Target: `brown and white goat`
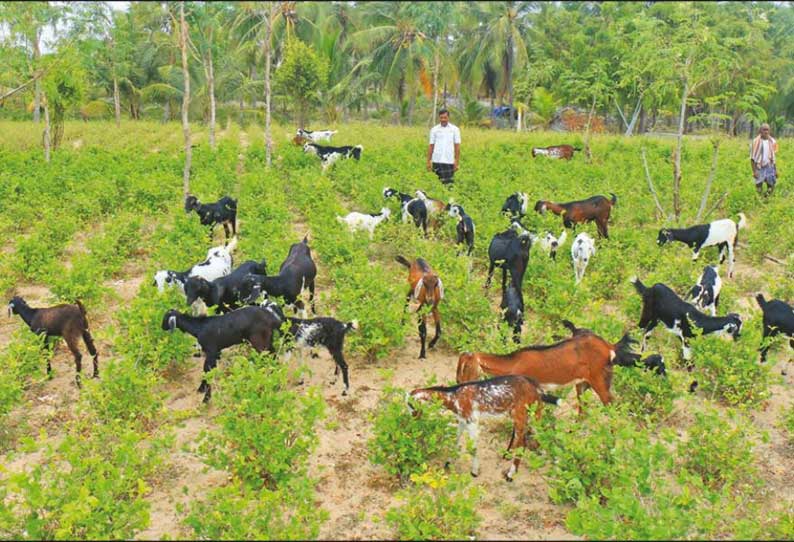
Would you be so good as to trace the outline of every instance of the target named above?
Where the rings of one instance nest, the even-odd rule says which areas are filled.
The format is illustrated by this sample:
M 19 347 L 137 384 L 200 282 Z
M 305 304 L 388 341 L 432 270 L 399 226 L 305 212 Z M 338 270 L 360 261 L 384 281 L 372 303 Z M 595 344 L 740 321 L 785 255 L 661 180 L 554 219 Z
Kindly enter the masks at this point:
M 631 344 L 636 342 L 627 334 L 616 344 L 609 343 L 594 333 L 585 331 L 552 345 L 541 345 L 529 346 L 504 355 L 481 353 L 464 353 L 459 357 L 456 380 L 460 383 L 476 379 L 483 373 L 496 376 L 512 374 L 523 375 L 536 380 L 544 390 L 571 384 L 576 385 L 579 412 L 581 412 L 581 394 L 590 386 L 605 405 L 612 401 L 610 390 L 614 364 L 622 364 L 627 362 L 629 358 L 634 359 L 637 355 L 631 351 Z
M 82 338 L 90 355 L 93 356 L 93 378 L 98 378 L 98 354 L 89 329 L 85 308 L 79 300 L 74 304 L 63 304 L 46 308 L 32 308 L 20 296 L 15 296 L 8 304 L 9 315 L 18 314 L 33 332 L 40 335 L 45 335 L 45 341 L 49 341 L 50 337 L 63 337 L 75 359 L 76 375 L 75 379 L 77 386 L 81 386 L 82 355 L 78 346 L 80 338 Z M 47 375 L 51 374 L 51 363 L 48 357 L 47 362 Z
M 597 226 L 598 232 L 603 237 L 608 238 L 608 223 L 612 207 L 616 205 L 617 196 L 610 192 L 611 200 L 601 195 L 591 197 L 587 199 L 564 203 L 558 203 L 542 200 L 536 201 L 535 211 L 543 214 L 547 210 L 563 217 L 564 227 L 575 229 L 575 225 L 588 222 L 595 221 Z
M 556 146 L 540 147 L 533 147 L 531 153 L 533 158 L 539 155 L 542 156 L 546 156 L 550 158 L 570 160 L 573 156 L 575 151 L 581 151 L 581 148 L 570 145 L 554 145 Z
M 518 447 L 526 448 L 528 432 L 527 422 L 529 406 L 536 405 L 535 414 L 536 419 L 540 419 L 544 402 L 552 404 L 559 404 L 559 399 L 540 391 L 536 382 L 524 376 L 509 375 L 485 380 L 477 380 L 448 387 L 438 386 L 413 390 L 407 398 L 407 403 L 414 416 L 420 415 L 418 409 L 411 404 L 411 399 L 426 400 L 439 399 L 445 408 L 453 412 L 458 420 L 458 444 L 460 448 L 463 431 L 467 429 L 474 446 L 471 474 L 476 477 L 479 473 L 479 463 L 477 453 L 478 428 L 480 417 L 508 414 L 513 419 L 513 431 L 508 447 L 508 452 Z M 520 462 L 520 457 L 514 457 L 510 466 L 503 474 L 507 481 L 511 482 Z
M 444 295 L 443 284 L 440 278 L 425 260 L 420 258 L 410 262 L 402 256 L 398 255 L 395 260 L 409 269 L 408 280 L 410 289 L 406 297 L 403 315 L 403 324 L 405 311 L 412 299 L 419 303 L 416 311 L 419 315 L 419 332 L 421 344 L 419 359 L 427 358 L 425 344 L 427 335 L 426 314 L 419 313 L 423 306 L 430 305 L 435 324 L 435 335 L 429 344 L 429 348 L 433 348 L 441 335 L 441 321 L 438 306 Z

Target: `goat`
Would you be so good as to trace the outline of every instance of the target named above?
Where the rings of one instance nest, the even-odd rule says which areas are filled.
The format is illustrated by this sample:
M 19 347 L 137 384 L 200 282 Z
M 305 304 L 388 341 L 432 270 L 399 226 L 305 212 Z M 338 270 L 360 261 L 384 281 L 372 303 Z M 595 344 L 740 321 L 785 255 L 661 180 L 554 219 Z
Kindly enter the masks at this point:
M 696 261 L 702 248 L 715 245 L 719 247 L 719 264 L 724 262 L 726 250 L 729 261 L 729 277 L 733 278 L 733 268 L 735 261 L 734 251 L 738 241 L 738 230 L 746 227 L 746 216 L 742 213 L 738 213 L 739 219 L 738 223 L 730 219 L 720 219 L 707 224 L 698 225 L 687 228 L 679 229 L 664 228 L 660 230 L 657 239 L 657 244 L 661 246 L 672 241 L 679 241 L 689 246 L 693 251 L 692 261 Z
M 460 383 L 476 379 L 483 373 L 494 376 L 518 374 L 534 379 L 545 390 L 574 383 L 576 387 L 579 413 L 582 412 L 581 395 L 588 387 L 592 388 L 604 405 L 609 404 L 613 400 L 610 390 L 614 364 L 622 364 L 627 359 L 637 355 L 631 351 L 631 345 L 636 342 L 626 333 L 617 344 L 611 344 L 592 332 L 585 332 L 551 345 L 540 345 L 524 347 L 509 354 L 501 355 L 478 352 L 474 353 L 466 352 L 459 357 L 455 379 Z
M 565 244 L 567 237 L 567 231 L 563 230 L 559 237 L 555 237 L 551 232 L 547 232 L 539 237 L 539 245 L 551 258 L 551 259 L 556 261 L 556 256 L 558 248 Z
M 228 312 L 238 307 L 241 286 L 245 278 L 250 274 L 266 275 L 266 262 L 263 258 L 262 263 L 251 260 L 245 262 L 228 275 L 209 282 L 200 277 L 189 277 L 185 285 L 185 292 L 188 305 L 192 305 L 196 300 L 201 299 L 207 307 L 217 306 L 220 312 Z
M 507 231 L 495 234 L 489 246 L 488 253 L 490 263 L 485 288 L 490 288 L 494 268 L 498 266 L 502 268 L 502 291 L 505 292 L 507 272 L 510 271 L 512 283 L 520 289 L 529 259 L 529 253 L 533 240 L 533 234 L 524 229 L 518 221 L 513 221 Z
M 194 211 L 199 215 L 201 225 L 210 226 L 210 239 L 212 239 L 213 229 L 216 224 L 222 224 L 224 228 L 225 238 L 228 239 L 230 228 L 233 236 L 237 234 L 237 200 L 224 196 L 216 202 L 209 204 L 203 204 L 194 196 L 188 194 L 185 199 L 185 203 L 184 207 L 186 212 Z
M 691 354 L 688 340 L 695 336 L 693 326 L 699 328 L 704 335 L 714 333 L 729 333 L 734 341 L 740 337 L 742 321 L 738 314 L 732 313 L 724 317 L 713 317 L 703 314 L 692 305 L 684 301 L 668 287 L 662 283 L 657 283 L 650 287 L 646 287 L 638 278 L 634 277 L 630 280 L 643 299 L 642 312 L 638 326 L 644 329 L 641 351 L 645 350 L 648 337 L 661 320 L 667 329 L 681 339 L 683 356 L 684 360 L 691 360 Z
M 422 200 L 388 187 L 384 187 L 383 192 L 384 200 L 393 197 L 397 197 L 400 201 L 402 217 L 402 223 L 408 222 L 408 216 L 412 217 L 416 227 L 422 227 L 425 237 L 427 234 L 428 210 L 426 204 Z
M 501 213 L 512 219 L 520 218 L 526 215 L 528 203 L 528 195 L 523 192 L 516 192 L 507 198 L 501 209 Z
M 410 262 L 398 254 L 396 261 L 409 269 L 408 280 L 410 288 L 406 298 L 403 314 L 403 324 L 405 312 L 411 299 L 418 301 L 417 314 L 425 304 L 430 305 L 435 324 L 435 335 L 429 344 L 429 348 L 433 348 L 441 335 L 441 320 L 438 308 L 439 303 L 443 299 L 444 291 L 443 284 L 440 278 L 425 260 L 420 258 Z M 426 322 L 426 314 L 419 314 L 419 332 L 421 344 L 419 359 L 426 358 L 425 340 L 427 335 Z
M 231 272 L 232 264 L 232 252 L 237 244 L 237 237 L 233 237 L 227 246 L 219 246 L 209 249 L 206 259 L 202 262 L 195 265 L 188 270 L 183 272 L 168 270 L 161 270 L 156 272 L 154 276 L 153 285 L 157 286 L 159 292 L 163 292 L 166 285 L 170 287 L 177 285 L 184 293 L 184 285 L 189 277 L 201 277 L 210 282 L 216 279 L 227 275 Z
M 549 158 L 570 160 L 573 156 L 575 151 L 581 151 L 581 147 L 575 147 L 571 145 L 555 145 L 557 146 L 537 147 L 533 147 L 531 153 L 532 157 L 541 156 L 548 156 Z
M 296 135 L 304 138 L 311 142 L 316 143 L 320 141 L 331 141 L 331 137 L 337 133 L 337 130 L 311 131 L 299 128 L 296 133 Z
M 330 317 L 323 317 L 311 319 L 301 319 L 290 317 L 285 319 L 283 313 L 277 307 L 273 310 L 278 313 L 281 319 L 289 322 L 289 333 L 294 339 L 294 346 L 298 348 L 301 360 L 304 359 L 303 351 L 319 346 L 325 347 L 332 357 L 335 363 L 334 378 L 331 385 L 335 385 L 338 374 L 341 370 L 344 385 L 343 396 L 347 395 L 350 387 L 348 372 L 348 367 L 343 354 L 343 346 L 346 333 L 351 330 L 358 330 L 359 326 L 356 320 L 346 323 Z
M 309 138 L 301 135 L 297 135 L 293 137 L 291 141 L 292 141 L 293 145 L 297 146 L 302 147 L 307 143 L 313 141 Z
M 762 294 L 756 294 L 756 299 L 763 313 L 763 332 L 762 345 L 760 350 L 761 360 L 762 363 L 766 361 L 768 351 L 770 346 L 765 339 L 781 334 L 788 336 L 790 348 L 794 349 L 794 308 L 790 305 L 783 301 L 774 299 L 767 302 Z
M 716 316 L 716 310 L 718 306 L 722 282 L 719 273 L 718 266 L 706 266 L 698 279 L 697 284 L 690 290 L 690 297 L 694 302 L 695 306 L 704 311 L 708 309 L 712 316 Z
M 346 223 L 350 231 L 365 230 L 369 232 L 369 238 L 372 239 L 376 227 L 382 222 L 386 220 L 390 217 L 391 209 L 384 207 L 379 214 L 369 214 L 357 212 L 352 212 L 344 217 L 336 216 L 337 220 L 341 223 Z
M 459 219 L 456 226 L 456 244 L 461 244 L 465 241 L 468 248 L 467 255 L 471 255 L 474 243 L 475 227 L 474 223 L 470 216 L 466 214 L 462 206 L 451 202 L 445 208 L 451 217 Z
M 503 293 L 502 300 L 500 306 L 503 312 L 504 318 L 507 323 L 513 330 L 513 339 L 515 343 L 520 343 L 520 337 L 523 322 L 524 304 L 521 289 L 514 284 L 510 284 L 508 288 Z
M 319 157 L 321 161 L 323 172 L 340 158 L 353 158 L 358 161 L 363 150 L 363 145 L 337 147 L 327 146 L 323 146 L 310 142 L 305 144 L 303 148 L 304 152 L 313 154 Z
M 440 215 L 445 210 L 447 206 L 440 200 L 428 197 L 424 191 L 420 190 L 415 191 L 416 197 L 424 202 L 427 208 L 429 216 Z
M 581 282 L 590 259 L 596 254 L 595 241 L 587 233 L 582 232 L 576 236 L 572 244 L 571 253 L 575 275 L 575 284 L 577 285 Z
M 98 353 L 90 332 L 85 308 L 79 300 L 72 304 L 61 304 L 53 307 L 43 308 L 31 308 L 21 296 L 15 296 L 10 301 L 8 305 L 9 318 L 13 314 L 18 314 L 34 334 L 45 336 L 45 342 L 49 344 L 49 339 L 53 337 L 63 337 L 74 358 L 76 371 L 75 381 L 77 386 L 81 386 L 82 356 L 78 344 L 81 336 L 88 351 L 93 358 L 93 378 L 98 378 Z M 51 375 L 51 363 L 48 357 L 47 362 L 47 374 Z
M 595 221 L 599 235 L 608 238 L 608 223 L 612 207 L 617 204 L 617 195 L 610 193 L 611 199 L 600 195 L 591 197 L 587 199 L 564 203 L 558 203 L 542 200 L 536 201 L 535 211 L 544 214 L 548 210 L 563 217 L 563 227 L 575 229 L 576 224 Z
M 460 447 L 462 433 L 466 428 L 474 445 L 471 473 L 475 477 L 479 475 L 479 464 L 477 452 L 478 427 L 481 416 L 489 416 L 507 414 L 512 418 L 513 424 L 512 436 L 508 445 L 508 452 L 517 447 L 526 448 L 528 433 L 527 428 L 528 408 L 535 404 L 535 418 L 540 421 L 544 402 L 557 405 L 561 402 L 558 398 L 541 392 L 536 381 L 523 376 L 509 375 L 490 379 L 462 383 L 452 386 L 438 386 L 413 390 L 406 397 L 407 406 L 414 416 L 420 416 L 418 408 L 411 404 L 411 400 L 425 401 L 438 398 L 445 408 L 453 412 L 458 420 L 458 447 Z M 503 475 L 507 481 L 511 481 L 520 463 L 520 456 L 515 456 L 507 470 L 503 471 Z
M 262 276 L 250 274 L 243 279 L 240 286 L 240 299 L 247 303 L 254 303 L 261 293 L 265 292 L 268 296 L 283 297 L 286 303 L 292 306 L 295 310 L 303 305 L 298 299 L 305 287 L 309 289 L 312 312 L 316 315 L 316 309 L 314 299 L 317 268 L 312 258 L 306 235 L 302 242 L 291 245 L 288 255 L 279 268 L 279 274 L 275 276 Z
M 273 334 L 283 322 L 272 308 L 276 304 L 268 300 L 262 306 L 249 306 L 221 315 L 196 317 L 177 312 L 175 308 L 167 311 L 164 316 L 161 328 L 166 331 L 172 331 L 176 328 L 191 335 L 196 338 L 205 354 L 203 370 L 205 374 L 216 367 L 221 351 L 235 345 L 247 342 L 259 353 L 266 349 L 273 353 Z M 203 402 L 208 402 L 211 396 L 211 387 L 203 377 L 197 392 L 204 392 Z

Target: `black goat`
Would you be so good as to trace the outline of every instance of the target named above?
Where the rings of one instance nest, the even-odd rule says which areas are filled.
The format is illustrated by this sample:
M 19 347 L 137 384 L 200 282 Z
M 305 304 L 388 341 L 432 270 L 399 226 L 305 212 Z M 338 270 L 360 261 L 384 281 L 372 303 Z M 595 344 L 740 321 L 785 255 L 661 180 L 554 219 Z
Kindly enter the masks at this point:
M 523 323 L 524 305 L 523 298 L 521 290 L 511 283 L 503 294 L 500 307 L 503 312 L 504 318 L 507 323 L 513 330 L 513 340 L 516 344 L 520 342 L 520 336 Z
M 794 349 L 794 308 L 783 301 L 774 299 L 767 302 L 762 294 L 756 294 L 756 299 L 763 313 L 763 334 L 762 345 L 760 351 L 762 363 L 766 361 L 768 351 L 770 346 L 765 339 L 781 334 L 788 336 L 790 348 Z
M 77 386 L 81 386 L 82 355 L 78 346 L 81 336 L 90 355 L 93 356 L 93 378 L 98 378 L 98 354 L 90 332 L 85 309 L 79 300 L 74 304 L 63 304 L 46 308 L 32 308 L 20 296 L 14 296 L 8 304 L 9 315 L 18 314 L 33 332 L 40 335 L 45 335 L 45 341 L 48 345 L 51 337 L 63 337 L 75 359 L 76 375 L 75 379 Z M 47 375 L 51 374 L 51 363 L 48 357 L 47 364 Z
M 296 309 L 303 304 L 297 300 L 304 288 L 308 288 L 310 293 L 310 302 L 313 314 L 317 314 L 314 300 L 315 288 L 315 279 L 317 272 L 316 266 L 311 256 L 311 252 L 307 242 L 306 236 L 302 242 L 291 245 L 288 255 L 279 269 L 279 274 L 275 276 L 261 276 L 250 274 L 244 277 L 240 285 L 240 299 L 247 303 L 254 303 L 263 291 L 271 297 L 283 297 L 286 303 Z
M 241 287 L 245 278 L 251 274 L 266 275 L 266 262 L 263 258 L 262 263 L 251 260 L 246 261 L 228 275 L 216 279 L 210 282 L 201 277 L 189 277 L 185 283 L 185 292 L 188 305 L 192 305 L 197 299 L 202 299 L 207 307 L 217 306 L 221 312 L 228 312 L 238 307 L 241 299 Z
M 235 345 L 247 342 L 259 353 L 266 349 L 273 353 L 273 334 L 280 326 L 282 321 L 272 309 L 275 303 L 267 302 L 261 306 L 244 307 L 223 315 L 194 317 L 171 309 L 165 313 L 162 323 L 162 330 L 171 331 L 177 328 L 195 337 L 200 345 L 205 355 L 203 370 L 205 374 L 216 367 L 221 351 Z M 204 392 L 203 402 L 208 402 L 211 396 L 211 387 L 203 377 L 197 392 Z
M 401 214 L 403 223 L 408 222 L 408 216 L 412 217 L 416 227 L 421 227 L 426 237 L 427 236 L 428 216 L 428 211 L 427 206 L 423 200 L 398 191 L 392 188 L 386 187 L 382 190 L 384 199 L 388 199 L 392 197 L 397 197 L 400 201 Z
M 523 192 L 516 192 L 507 198 L 501 209 L 501 213 L 512 219 L 520 218 L 526 215 L 528 206 L 528 195 Z
M 524 275 L 529 259 L 529 253 L 532 242 L 532 234 L 524 229 L 518 221 L 512 221 L 510 229 L 494 235 L 489 246 L 488 253 L 490 262 L 487 280 L 485 285 L 486 289 L 490 286 L 494 268 L 498 266 L 502 268 L 502 292 L 505 292 L 507 272 L 510 271 L 512 283 L 520 290 Z
M 687 360 L 691 359 L 691 352 L 689 348 L 688 339 L 694 337 L 693 326 L 701 329 L 703 334 L 726 332 L 730 334 L 733 340 L 737 340 L 740 336 L 742 321 L 738 314 L 732 313 L 724 317 L 711 317 L 699 311 L 692 305 L 684 301 L 668 287 L 660 283 L 647 288 L 639 279 L 635 277 L 630 280 L 643 299 L 642 314 L 638 325 L 645 330 L 641 351 L 645 349 L 647 338 L 660 321 L 664 324 L 666 328 L 679 337 L 682 341 L 683 358 Z
M 451 217 L 456 217 L 458 220 L 456 227 L 456 243 L 461 244 L 465 241 L 468 248 L 467 255 L 471 255 L 474 243 L 475 227 L 474 223 L 471 217 L 466 214 L 462 206 L 450 202 L 445 208 Z
M 216 224 L 222 224 L 224 228 L 225 238 L 228 239 L 230 227 L 233 235 L 236 235 L 237 231 L 236 218 L 237 220 L 237 201 L 227 196 L 223 197 L 216 202 L 209 204 L 202 204 L 194 195 L 187 195 L 185 201 L 185 211 L 188 213 L 194 209 L 199 216 L 201 225 L 210 226 L 210 238 L 212 238 L 213 229 Z
M 690 292 L 690 297 L 698 308 L 704 311 L 708 309 L 712 316 L 716 316 L 716 310 L 718 307 L 722 282 L 719 275 L 717 266 L 706 266 L 698 279 L 697 283 Z

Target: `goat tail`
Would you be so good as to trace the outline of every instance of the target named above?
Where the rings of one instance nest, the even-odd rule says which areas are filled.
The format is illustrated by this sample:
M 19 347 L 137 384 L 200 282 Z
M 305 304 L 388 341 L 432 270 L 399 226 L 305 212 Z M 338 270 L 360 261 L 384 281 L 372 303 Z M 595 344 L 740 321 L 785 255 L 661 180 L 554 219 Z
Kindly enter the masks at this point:
M 577 330 L 576 326 L 570 321 L 568 320 L 562 320 L 561 324 L 566 328 L 573 334 L 575 334 Z
M 747 220 L 745 215 L 744 213 L 740 213 L 738 214 L 739 218 L 739 222 L 737 224 L 737 229 L 741 229 L 746 228 L 747 224 Z
M 767 304 L 767 300 L 766 302 L 764 295 L 762 293 L 758 293 L 755 297 L 761 309 L 764 310 Z
M 553 395 L 541 392 L 540 397 L 543 402 L 557 406 L 559 406 L 562 404 L 562 400 L 558 397 Z
M 397 255 L 395 258 L 396 261 L 404 266 L 408 268 L 412 267 L 410 263 L 407 259 L 400 255 Z
M 635 276 L 630 279 L 630 282 L 634 285 L 635 289 L 640 295 L 644 295 L 647 290 L 647 287 L 642 283 L 638 277 Z
M 75 304 L 79 309 L 81 314 L 86 321 L 86 328 L 88 327 L 87 322 L 86 313 L 87 315 L 86 310 L 84 306 L 81 302 L 80 300 L 75 300 Z
M 82 336 L 87 348 L 88 352 L 92 356 L 96 359 L 98 355 L 98 353 L 96 348 L 92 337 L 86 326 L 86 329 L 82 332 Z
M 610 192 L 611 198 L 611 203 L 613 206 L 616 205 L 617 201 L 617 196 L 613 193 Z

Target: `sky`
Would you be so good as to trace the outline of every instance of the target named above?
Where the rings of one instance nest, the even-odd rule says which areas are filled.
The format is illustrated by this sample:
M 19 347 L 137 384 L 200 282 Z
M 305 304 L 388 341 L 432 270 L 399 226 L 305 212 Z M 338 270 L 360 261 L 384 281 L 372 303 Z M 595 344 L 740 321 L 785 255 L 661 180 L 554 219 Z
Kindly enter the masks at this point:
M 42 53 L 49 53 L 54 50 L 49 46 L 54 40 L 54 34 L 51 26 L 46 26 L 42 33 Z M 129 9 L 130 1 L 108 1 L 107 3 L 113 10 L 120 11 L 126 11 Z M 64 4 L 67 2 L 51 2 L 55 6 Z

